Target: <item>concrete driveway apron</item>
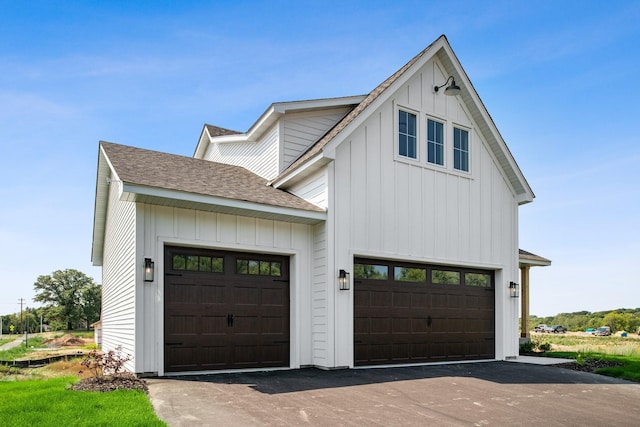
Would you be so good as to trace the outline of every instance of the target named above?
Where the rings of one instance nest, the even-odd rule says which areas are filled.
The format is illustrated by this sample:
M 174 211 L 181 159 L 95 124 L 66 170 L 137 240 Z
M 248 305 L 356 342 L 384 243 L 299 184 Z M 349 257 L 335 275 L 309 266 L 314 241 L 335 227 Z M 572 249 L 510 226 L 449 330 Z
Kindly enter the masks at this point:
M 552 366 L 504 362 L 472 363 L 410 367 L 324 371 L 312 368 L 299 370 L 190 376 L 148 379 L 149 393 L 156 413 L 171 426 L 288 426 L 297 425 L 332 426 L 502 426 L 627 426 L 640 425 L 640 384 Z

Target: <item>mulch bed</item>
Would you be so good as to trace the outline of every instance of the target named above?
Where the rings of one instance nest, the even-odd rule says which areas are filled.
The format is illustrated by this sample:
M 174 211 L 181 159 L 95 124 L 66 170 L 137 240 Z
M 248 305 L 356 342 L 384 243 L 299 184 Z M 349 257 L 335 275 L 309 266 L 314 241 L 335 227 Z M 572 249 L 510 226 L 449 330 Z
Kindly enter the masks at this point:
M 70 388 L 73 390 L 80 391 L 88 391 L 107 392 L 117 390 L 141 390 L 147 393 L 148 389 L 145 381 L 132 374 L 125 373 L 114 376 L 100 378 L 92 377 L 81 380 Z
M 580 364 L 576 362 L 570 362 L 561 364 L 553 365 L 553 366 L 561 368 L 570 369 L 578 371 L 588 372 L 593 373 L 597 370 L 602 368 L 623 366 L 624 364 L 620 362 L 603 360 L 593 359 L 587 359 Z

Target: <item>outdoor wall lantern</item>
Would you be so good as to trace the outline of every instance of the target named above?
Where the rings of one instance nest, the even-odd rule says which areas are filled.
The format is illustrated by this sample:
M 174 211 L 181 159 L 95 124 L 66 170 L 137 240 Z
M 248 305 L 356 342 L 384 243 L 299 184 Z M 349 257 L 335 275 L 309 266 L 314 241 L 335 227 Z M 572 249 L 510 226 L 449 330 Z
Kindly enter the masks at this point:
M 147 282 L 153 282 L 154 280 L 154 262 L 150 259 L 152 258 L 145 258 L 144 261 L 144 281 Z
M 509 285 L 510 296 L 513 298 L 515 298 L 519 297 L 519 284 L 512 281 Z
M 456 85 L 455 80 L 453 76 L 449 76 L 443 85 L 434 87 L 434 91 L 437 93 L 439 90 L 441 88 L 451 81 L 451 84 L 447 87 L 445 88 L 444 93 L 445 95 L 450 96 L 455 96 L 459 94 L 461 90 L 461 88 L 460 87 Z
M 349 290 L 350 288 L 349 275 L 350 274 L 343 269 L 340 269 L 338 279 L 339 277 L 339 289 L 342 290 Z

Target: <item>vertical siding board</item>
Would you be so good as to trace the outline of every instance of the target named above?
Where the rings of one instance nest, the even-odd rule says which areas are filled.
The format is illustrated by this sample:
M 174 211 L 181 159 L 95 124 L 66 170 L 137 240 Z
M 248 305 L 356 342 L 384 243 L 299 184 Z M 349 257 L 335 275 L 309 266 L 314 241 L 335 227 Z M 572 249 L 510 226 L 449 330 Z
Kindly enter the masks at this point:
M 410 191 L 409 206 L 409 243 L 408 254 L 424 254 L 424 240 L 422 237 L 424 233 L 424 217 L 422 200 L 425 193 L 423 189 L 423 183 L 422 176 L 425 170 L 420 167 L 410 167 L 410 180 L 409 187 Z
M 382 250 L 389 253 L 395 253 L 397 246 L 397 211 L 395 203 L 395 168 L 396 162 L 394 161 L 395 149 L 395 113 L 393 103 L 387 103 L 380 109 L 381 125 L 381 139 L 382 157 L 381 162 L 382 166 L 380 170 L 381 180 L 381 206 L 377 208 L 383 213 L 382 216 L 384 219 L 382 230 Z
M 367 128 L 366 143 L 366 161 L 365 165 L 366 181 L 366 216 L 367 232 L 368 236 L 367 241 L 367 251 L 372 249 L 379 250 L 382 246 L 382 235 L 381 231 L 383 222 L 382 217 L 381 201 L 382 181 L 381 167 L 382 149 L 380 129 L 381 125 L 381 114 L 378 110 L 371 118 Z M 371 233 L 370 230 L 377 230 Z
M 135 228 L 136 214 L 135 203 L 119 201 L 119 186 L 118 182 L 112 182 L 110 188 L 105 233 L 102 286 L 103 298 L 102 304 L 103 350 L 114 350 L 120 345 L 125 354 L 136 355 L 135 336 L 136 297 L 135 250 L 135 240 L 136 232 Z M 131 360 L 127 365 L 127 369 L 134 370 L 138 360 Z
M 341 176 L 341 182 L 347 183 L 351 186 L 350 193 L 351 197 L 347 201 L 350 205 L 351 213 L 350 217 L 351 223 L 351 238 L 350 247 L 363 249 L 367 247 L 367 232 L 366 191 L 367 167 L 366 163 L 367 155 L 367 149 L 365 140 L 366 128 L 356 134 L 356 138 L 349 143 L 351 162 L 350 168 L 345 172 L 345 176 Z

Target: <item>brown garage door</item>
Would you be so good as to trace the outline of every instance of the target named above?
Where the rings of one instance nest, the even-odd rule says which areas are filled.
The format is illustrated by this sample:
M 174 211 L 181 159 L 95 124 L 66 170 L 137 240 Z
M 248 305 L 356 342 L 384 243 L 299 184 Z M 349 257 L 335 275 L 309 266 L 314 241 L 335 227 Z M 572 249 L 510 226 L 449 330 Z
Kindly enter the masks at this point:
M 494 275 L 492 271 L 382 261 L 378 260 L 356 259 L 354 267 L 354 364 L 360 365 L 398 364 L 483 359 L 495 358 L 495 335 L 494 328 L 495 304 Z
M 282 256 L 228 252 L 178 247 L 165 247 L 164 340 L 165 372 L 275 367 L 289 367 L 289 258 Z

